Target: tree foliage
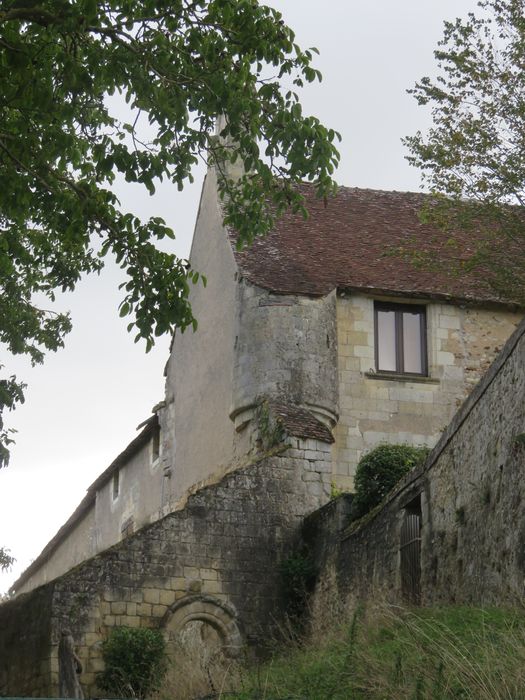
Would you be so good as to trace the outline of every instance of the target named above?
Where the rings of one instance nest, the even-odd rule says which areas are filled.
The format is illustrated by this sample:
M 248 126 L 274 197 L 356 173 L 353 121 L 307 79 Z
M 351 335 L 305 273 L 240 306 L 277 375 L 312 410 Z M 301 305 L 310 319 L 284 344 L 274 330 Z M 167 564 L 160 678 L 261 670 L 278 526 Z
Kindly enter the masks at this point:
M 489 281 L 500 296 L 525 302 L 525 218 L 522 208 L 525 202 L 525 0 L 482 0 L 478 5 L 478 12 L 445 24 L 444 36 L 435 55 L 439 70 L 438 79 L 423 78 L 411 92 L 420 104 L 432 107 L 433 126 L 427 135 L 420 134 L 404 139 L 411 153 L 408 161 L 422 169 L 425 182 L 438 197 L 423 216 L 451 233 L 455 229 L 476 230 L 476 236 L 471 238 L 471 255 L 460 260 L 462 266 L 483 268 L 489 271 Z M 446 244 L 455 245 L 452 233 Z
M 402 477 L 409 471 L 420 464 L 426 457 L 429 449 L 425 447 L 415 447 L 404 444 L 381 444 L 362 457 L 357 465 L 355 479 L 355 494 L 352 505 L 353 517 L 357 518 L 363 516 L 380 503 Z
M 0 547 L 0 571 L 5 572 L 9 570 L 15 561 L 15 559 L 10 555 L 9 550 L 3 547 Z
M 239 246 L 268 231 L 274 218 L 288 207 L 301 211 L 302 201 L 293 184 L 305 179 L 314 183 L 320 196 L 325 196 L 335 188 L 331 177 L 338 160 L 337 133 L 324 127 L 316 118 L 304 115 L 295 90 L 321 76 L 311 64 L 314 50 L 301 50 L 279 12 L 251 0 L 4 0 L 0 6 L 0 342 L 12 353 L 27 353 L 33 362 L 41 362 L 45 351 L 60 348 L 71 325 L 69 315 L 48 310 L 57 290 L 72 290 L 83 274 L 100 271 L 109 253 L 127 273 L 119 315 L 130 317 L 129 329 L 150 348 L 158 335 L 196 325 L 188 301 L 189 285 L 200 278 L 187 262 L 157 248 L 157 241 L 174 235 L 159 216 L 145 222 L 121 208 L 111 186 L 117 174 L 154 192 L 156 181 L 166 178 L 182 190 L 199 158 L 208 158 L 218 167 L 220 193 L 224 200 L 225 223 L 238 231 Z M 0 408 L 10 408 L 23 397 L 23 386 L 11 378 L 0 383 Z M 236 182 L 227 177 L 223 165 L 238 158 L 246 173 Z M 118 118 L 117 96 L 127 103 L 130 117 Z M 218 114 L 225 116 L 219 140 L 213 135 Z M 147 120 L 147 140 L 139 125 Z M 0 466 L 8 453 L 0 453 Z

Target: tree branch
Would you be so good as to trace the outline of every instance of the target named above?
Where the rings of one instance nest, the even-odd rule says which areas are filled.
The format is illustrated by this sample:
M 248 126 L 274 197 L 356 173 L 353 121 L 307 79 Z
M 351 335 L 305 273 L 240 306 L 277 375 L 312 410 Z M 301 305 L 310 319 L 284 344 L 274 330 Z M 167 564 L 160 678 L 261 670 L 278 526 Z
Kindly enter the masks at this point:
M 11 21 L 17 21 L 34 22 L 45 27 L 60 20 L 58 16 L 50 13 L 46 10 L 40 7 L 22 8 L 14 8 L 4 12 L 0 12 L 0 23 L 3 23 Z

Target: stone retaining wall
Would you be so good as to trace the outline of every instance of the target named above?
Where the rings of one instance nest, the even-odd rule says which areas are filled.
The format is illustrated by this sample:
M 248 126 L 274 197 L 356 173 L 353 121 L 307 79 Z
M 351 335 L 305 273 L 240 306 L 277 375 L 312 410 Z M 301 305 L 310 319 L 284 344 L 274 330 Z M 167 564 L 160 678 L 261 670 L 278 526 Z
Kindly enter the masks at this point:
M 424 465 L 407 476 L 389 496 L 381 510 L 366 517 L 356 526 L 339 527 L 344 504 L 328 506 L 306 520 L 305 534 L 317 556 L 321 570 L 314 600 L 314 610 L 323 616 L 328 606 L 352 606 L 357 598 L 380 597 L 396 602 L 403 601 L 400 567 L 401 527 L 408 511 L 417 506 L 421 511 L 421 600 L 422 604 L 451 603 L 499 604 L 523 602 L 525 580 L 525 327 L 522 323 L 479 384 L 453 419 Z
M 43 586 L 21 597 L 0 606 L 0 696 L 7 695 L 46 697 L 52 697 L 53 690 L 50 683 L 51 655 L 51 623 L 53 586 Z
M 121 625 L 165 628 L 168 637 L 177 633 L 177 621 L 202 619 L 214 627 L 228 653 L 234 653 L 240 644 L 252 647 L 264 646 L 269 629 L 280 614 L 280 562 L 295 545 L 303 517 L 328 499 L 330 486 L 330 446 L 315 440 L 290 438 L 288 444 L 271 445 L 264 456 L 232 471 L 216 483 L 202 486 L 188 497 L 184 507 L 140 531 L 50 583 L 0 606 L 0 695 L 51 695 L 58 690 L 58 643 L 62 629 L 70 629 L 77 644 L 84 669 L 81 681 L 86 694 L 97 695 L 96 674 L 102 669 L 101 644 L 113 627 Z

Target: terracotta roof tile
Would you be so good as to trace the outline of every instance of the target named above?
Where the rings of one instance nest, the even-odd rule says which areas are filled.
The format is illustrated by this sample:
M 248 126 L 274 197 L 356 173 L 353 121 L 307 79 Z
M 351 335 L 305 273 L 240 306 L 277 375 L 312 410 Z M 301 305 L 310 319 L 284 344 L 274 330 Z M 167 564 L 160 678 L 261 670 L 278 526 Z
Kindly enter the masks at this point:
M 325 203 L 314 195 L 312 188 L 305 185 L 302 189 L 310 216 L 305 220 L 301 215 L 285 214 L 267 237 L 257 239 L 250 248 L 234 253 L 241 272 L 249 282 L 278 293 L 292 293 L 318 296 L 327 294 L 335 288 L 360 290 L 434 298 L 470 300 L 480 302 L 504 302 L 509 301 L 497 297 L 487 284 L 485 275 L 473 272 L 457 276 L 441 269 L 437 272 L 418 268 L 402 256 L 391 254 L 394 248 L 410 243 L 444 261 L 472 254 L 472 233 L 457 233 L 460 243 L 459 249 L 444 245 L 450 235 L 420 221 L 418 215 L 428 195 L 341 187 L 336 196 Z
M 334 439 L 330 430 L 322 423 L 309 411 L 301 407 L 296 405 L 271 401 L 270 404 L 273 414 L 288 434 L 295 437 L 316 439 L 328 443 L 333 443 Z

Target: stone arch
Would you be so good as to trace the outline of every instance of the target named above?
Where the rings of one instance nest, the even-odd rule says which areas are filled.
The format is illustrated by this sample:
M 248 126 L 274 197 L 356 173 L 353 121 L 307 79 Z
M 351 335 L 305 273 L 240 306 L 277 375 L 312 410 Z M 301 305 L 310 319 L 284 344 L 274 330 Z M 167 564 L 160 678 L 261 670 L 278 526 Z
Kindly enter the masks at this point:
M 180 633 L 189 622 L 203 622 L 208 624 L 216 631 L 220 638 L 223 653 L 229 657 L 235 657 L 239 655 L 243 646 L 241 633 L 237 621 L 237 615 L 234 607 L 211 596 L 201 595 L 186 596 L 172 605 L 162 619 L 161 626 L 167 636 L 171 633 Z

